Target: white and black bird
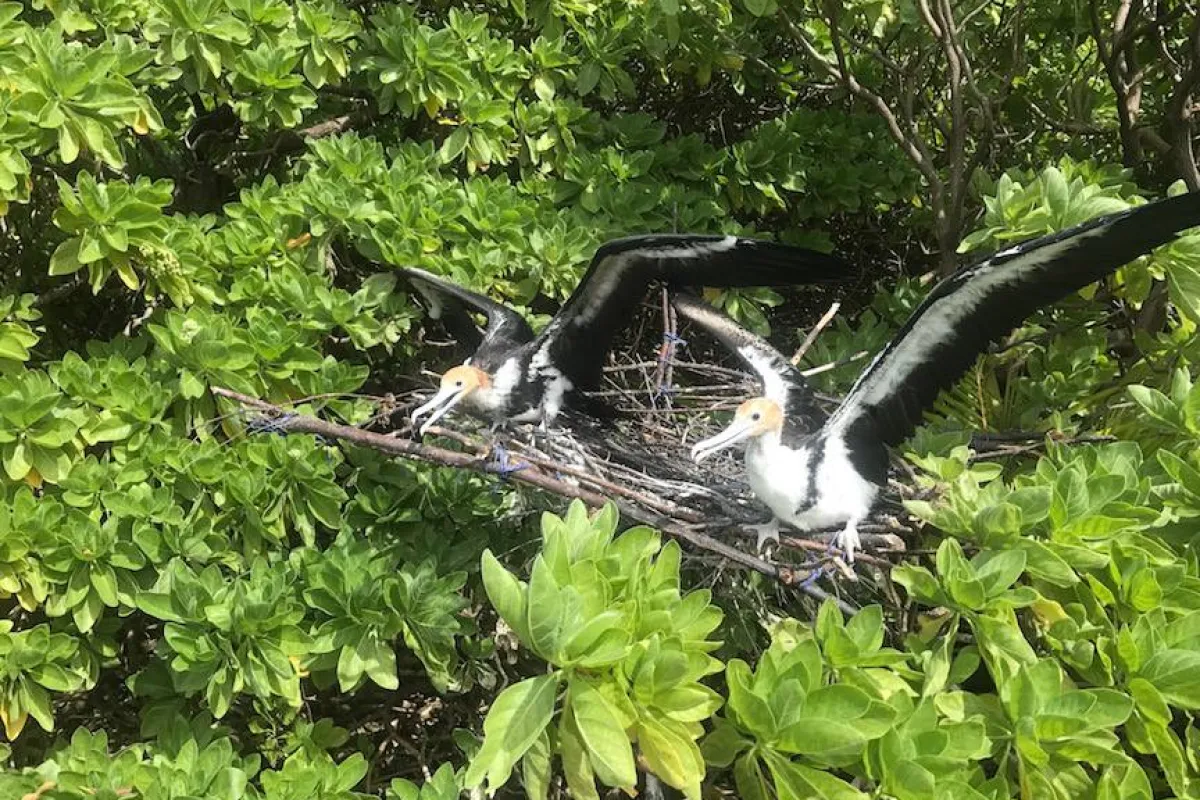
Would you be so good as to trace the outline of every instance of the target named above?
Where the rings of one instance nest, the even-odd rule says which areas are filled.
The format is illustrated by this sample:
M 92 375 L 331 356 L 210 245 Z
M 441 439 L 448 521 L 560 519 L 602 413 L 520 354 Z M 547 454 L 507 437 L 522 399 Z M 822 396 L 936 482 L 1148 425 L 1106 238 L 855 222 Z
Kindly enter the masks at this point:
M 487 326 L 470 359 L 444 373 L 436 394 L 412 413 L 413 424 L 427 415 L 421 433 L 458 405 L 498 426 L 510 422 L 539 422 L 549 427 L 566 403 L 583 400 L 583 392 L 598 388 L 606 355 L 618 330 L 627 324 L 651 284 L 725 287 L 806 284 L 843 280 L 850 276 L 846 264 L 836 257 L 808 249 L 739 237 L 687 234 L 666 234 L 629 237 L 604 243 L 595 254 L 581 282 L 549 324 L 536 336 L 517 311 L 427 272 L 410 268 L 401 270 L 429 302 L 431 316 L 440 317 L 444 310 L 439 294 L 450 296 L 487 316 Z M 472 323 L 460 308 L 453 333 L 460 338 L 471 336 Z
M 860 543 L 856 526 L 868 515 L 886 478 L 889 446 L 898 445 L 912 433 L 939 392 L 959 379 L 991 342 L 1009 333 L 1036 310 L 1062 299 L 1159 246 L 1169 243 L 1182 231 L 1200 225 L 1200 192 L 1193 192 L 1088 221 L 1069 229 L 1007 248 L 974 265 L 965 267 L 937 285 L 856 381 L 840 405 L 818 429 L 802 434 L 786 428 L 794 397 L 807 394 L 776 350 L 704 303 L 682 295 L 674 300 L 678 313 L 709 331 L 761 377 L 765 393 L 740 405 L 726 430 L 693 446 L 692 454 L 696 462 L 740 442 L 748 442 L 745 459 L 748 482 L 775 517 L 760 529 L 760 546 L 765 538 L 777 539 L 781 521 L 804 531 L 843 526 L 836 540 L 851 560 Z

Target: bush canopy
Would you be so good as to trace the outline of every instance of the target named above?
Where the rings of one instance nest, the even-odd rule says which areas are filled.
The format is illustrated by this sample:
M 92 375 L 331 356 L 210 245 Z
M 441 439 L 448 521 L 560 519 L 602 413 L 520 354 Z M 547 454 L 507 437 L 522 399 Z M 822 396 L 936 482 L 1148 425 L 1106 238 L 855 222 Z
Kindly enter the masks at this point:
M 460 357 L 391 268 L 418 265 L 510 304 L 540 326 L 575 286 L 597 244 L 622 235 L 673 231 L 748 234 L 839 252 L 863 272 L 803 359 L 822 393 L 839 394 L 927 291 L 926 272 L 1199 184 L 1194 115 L 1200 101 L 1200 16 L 1187 1 L 957 2 L 950 0 L 485 0 L 479 3 L 270 0 L 35 0 L 0 4 L 0 799 L 32 800 L 451 800 L 464 791 L 510 797 L 613 797 L 659 782 L 689 797 L 954 800 L 1200 798 L 1200 344 L 1200 233 L 1184 237 L 1032 319 L 974 367 L 895 457 L 894 513 L 907 545 L 821 579 L 855 614 L 690 551 L 652 529 L 478 474 L 393 458 L 365 446 L 279 431 L 212 389 L 220 387 L 303 413 L 386 430 L 397 402 Z M 708 299 L 791 353 L 830 302 L 797 290 L 710 290 Z M 795 566 L 808 557 L 782 549 L 773 558 Z

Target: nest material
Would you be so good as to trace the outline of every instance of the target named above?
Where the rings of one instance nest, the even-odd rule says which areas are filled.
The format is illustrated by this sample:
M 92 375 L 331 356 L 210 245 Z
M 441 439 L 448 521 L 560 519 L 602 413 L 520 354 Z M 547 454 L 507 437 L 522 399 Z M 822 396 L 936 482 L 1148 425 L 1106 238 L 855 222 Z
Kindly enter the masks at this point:
M 761 391 L 757 378 L 741 370 L 687 357 L 688 349 L 673 330 L 668 329 L 656 360 L 642 360 L 631 350 L 618 351 L 604 370 L 602 388 L 589 394 L 612 408 L 614 417 L 601 420 L 567 409 L 548 434 L 526 425 L 492 436 L 484 423 L 459 415 L 451 428 L 433 427 L 425 439 L 431 443 L 448 438 L 491 459 L 501 476 L 515 476 L 530 466 L 547 471 L 565 483 L 612 497 L 637 519 L 657 524 L 672 523 L 740 545 L 738 534 L 754 536 L 745 526 L 770 520 L 770 511 L 756 498 L 746 482 L 741 452 L 725 451 L 697 465 L 690 456 L 691 445 L 720 431 L 728 421 L 728 412 Z M 905 542 L 895 533 L 908 527 L 892 523 L 860 525 L 868 548 L 903 551 Z M 807 568 L 812 566 L 812 553 L 827 550 L 831 532 L 782 537 L 783 546 L 803 551 Z M 406 417 L 397 436 L 413 436 Z M 403 405 L 407 412 L 420 401 L 414 397 Z M 838 398 L 819 398 L 833 409 Z M 899 510 L 897 503 L 885 501 L 883 505 Z
M 409 426 L 409 414 L 422 400 L 413 392 L 379 399 L 379 413 L 363 426 L 340 425 L 217 387 L 213 392 L 262 413 L 271 431 L 304 432 L 345 440 L 410 459 L 497 475 L 503 479 L 597 506 L 612 499 L 626 517 L 653 526 L 701 550 L 821 598 L 829 595 L 814 583 L 820 576 L 855 576 L 828 547 L 832 532 L 785 535 L 771 558 L 762 558 L 742 536 L 755 536 L 745 526 L 767 521 L 771 514 L 746 485 L 740 452 L 724 452 L 697 465 L 690 456 L 690 445 L 719 431 L 727 421 L 727 413 L 761 390 L 755 377 L 717 362 L 710 352 L 697 360 L 676 333 L 673 309 L 664 307 L 665 330 L 656 359 L 645 360 L 637 343 L 650 338 L 639 325 L 632 346 L 615 350 L 599 390 L 592 394 L 614 410 L 613 418 L 601 420 L 567 409 L 548 433 L 526 425 L 492 435 L 484 422 L 456 414 L 449 427 L 435 427 L 419 440 Z M 866 550 L 903 552 L 905 543 L 896 533 L 907 528 L 894 522 L 859 525 Z M 859 554 L 859 565 L 888 566 L 888 561 L 868 552 Z M 837 398 L 820 398 L 832 407 Z M 834 307 L 821 323 L 832 319 Z M 810 344 L 821 322 L 806 341 Z

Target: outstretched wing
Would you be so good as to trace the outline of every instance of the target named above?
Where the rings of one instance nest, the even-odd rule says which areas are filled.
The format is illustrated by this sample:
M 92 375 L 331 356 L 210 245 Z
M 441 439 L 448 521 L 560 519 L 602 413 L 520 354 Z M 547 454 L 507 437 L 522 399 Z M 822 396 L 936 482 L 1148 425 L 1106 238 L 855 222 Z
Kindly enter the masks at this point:
M 1010 247 L 941 281 L 918 307 L 897 334 L 864 371 L 830 420 L 831 427 L 870 426 L 872 437 L 895 446 L 910 435 L 940 391 L 957 381 L 991 342 L 1010 332 L 1038 308 L 1050 305 L 1175 238 L 1183 230 L 1200 224 L 1200 192 L 1194 192 L 1087 221 L 1070 229 Z
M 725 314 L 694 295 L 681 292 L 673 295 L 671 301 L 679 315 L 709 333 L 760 377 L 763 387 L 763 396 L 779 405 L 783 411 L 785 422 L 800 432 L 810 432 L 817 429 L 826 417 L 816 404 L 813 393 L 805 380 L 787 358 L 762 338 L 743 328 Z
M 485 365 L 493 357 L 504 357 L 513 349 L 534 339 L 534 333 L 524 318 L 510 308 L 435 275 L 417 268 L 397 268 L 427 301 L 431 318 L 443 319 L 448 331 L 465 344 L 474 345 L 474 362 Z M 486 330 L 480 335 L 473 321 L 461 304 L 466 304 L 487 316 Z M 452 303 L 446 304 L 445 299 L 450 298 Z
M 593 388 L 598 384 L 605 357 L 618 330 L 624 326 L 652 283 L 658 281 L 673 285 L 728 287 L 801 284 L 843 281 L 852 274 L 845 263 L 834 256 L 799 247 L 732 236 L 685 234 L 667 234 L 629 237 L 608 242 L 597 251 L 582 281 L 546 330 L 539 335 L 539 361 L 550 364 L 567 376 L 576 388 Z

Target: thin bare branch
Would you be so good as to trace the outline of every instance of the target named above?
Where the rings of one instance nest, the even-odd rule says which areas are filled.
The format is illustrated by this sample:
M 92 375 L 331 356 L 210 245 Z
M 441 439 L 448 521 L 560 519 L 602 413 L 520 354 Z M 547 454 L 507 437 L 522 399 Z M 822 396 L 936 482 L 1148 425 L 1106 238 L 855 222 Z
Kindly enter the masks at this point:
M 844 85 L 851 94 L 870 105 L 884 121 L 890 135 L 917 167 L 935 194 L 941 195 L 942 182 L 927 146 L 914 129 L 907 132 L 902 128 L 895 114 L 884 99 L 861 84 L 845 65 L 845 55 L 842 49 L 840 33 L 835 25 L 831 26 L 831 37 L 835 44 L 835 53 L 841 66 L 833 65 L 820 53 L 804 31 L 781 9 L 780 16 L 789 32 L 816 66 Z
M 803 341 L 790 360 L 793 366 L 798 365 L 819 335 L 828 325 L 833 320 L 841 306 L 840 301 L 835 301 L 808 333 Z

